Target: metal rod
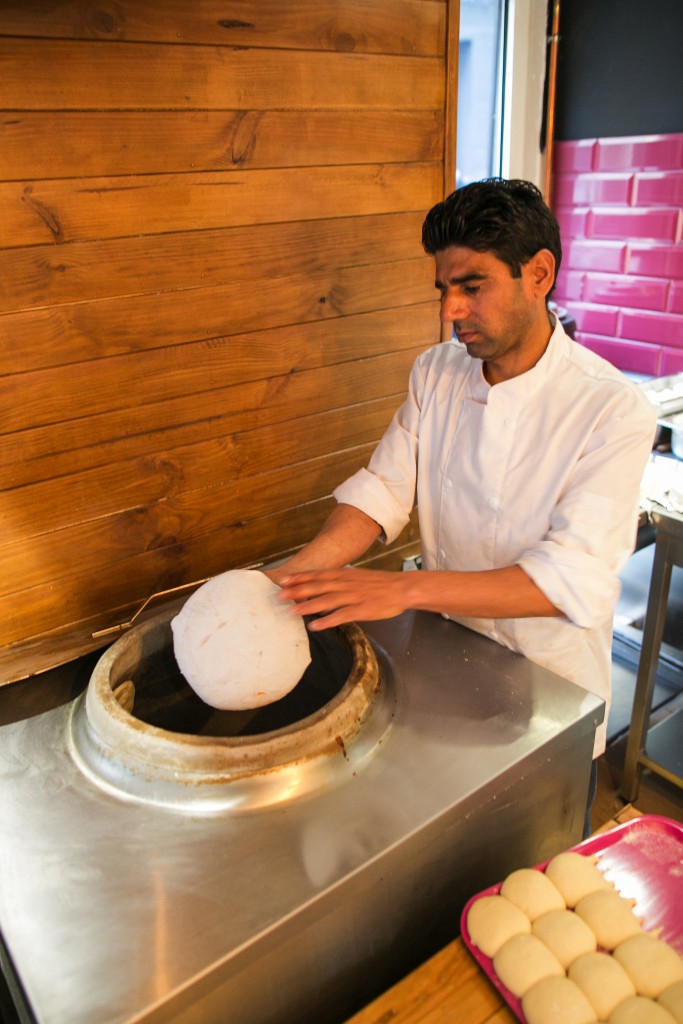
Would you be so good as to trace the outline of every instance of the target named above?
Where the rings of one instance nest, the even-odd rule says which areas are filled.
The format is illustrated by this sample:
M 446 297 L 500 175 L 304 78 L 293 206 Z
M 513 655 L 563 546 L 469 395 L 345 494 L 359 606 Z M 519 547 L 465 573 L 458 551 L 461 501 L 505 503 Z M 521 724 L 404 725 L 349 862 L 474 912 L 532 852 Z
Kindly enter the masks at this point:
M 151 602 L 163 597 L 175 594 L 187 589 L 194 587 L 198 587 L 209 581 L 213 577 L 209 577 L 204 579 L 187 583 L 165 590 L 154 593 L 146 598 L 142 604 L 128 621 L 121 623 L 95 631 L 91 634 L 92 638 L 99 638 L 112 634 L 121 633 L 133 626 L 136 620 L 148 606 Z M 259 561 L 242 567 L 246 570 L 260 569 L 263 565 L 263 561 Z
M 546 106 L 546 156 L 543 194 L 546 202 L 550 206 L 552 194 L 553 149 L 556 95 L 557 61 L 559 38 L 560 0 L 554 0 L 551 33 L 548 39 L 549 46 L 548 81 L 548 88 Z

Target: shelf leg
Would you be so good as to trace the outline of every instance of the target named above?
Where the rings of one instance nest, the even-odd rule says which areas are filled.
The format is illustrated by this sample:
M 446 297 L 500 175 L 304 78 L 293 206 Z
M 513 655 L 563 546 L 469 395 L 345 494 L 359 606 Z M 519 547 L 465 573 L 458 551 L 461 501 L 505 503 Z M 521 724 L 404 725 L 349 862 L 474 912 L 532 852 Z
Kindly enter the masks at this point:
M 625 757 L 624 770 L 620 791 L 623 798 L 628 802 L 633 802 L 638 796 L 641 768 L 640 757 L 644 750 L 651 710 L 652 701 L 667 610 L 667 604 L 672 572 L 672 564 L 670 538 L 665 533 L 658 531 L 655 547 L 655 552 L 643 633 L 643 639 L 637 675 L 632 714 Z

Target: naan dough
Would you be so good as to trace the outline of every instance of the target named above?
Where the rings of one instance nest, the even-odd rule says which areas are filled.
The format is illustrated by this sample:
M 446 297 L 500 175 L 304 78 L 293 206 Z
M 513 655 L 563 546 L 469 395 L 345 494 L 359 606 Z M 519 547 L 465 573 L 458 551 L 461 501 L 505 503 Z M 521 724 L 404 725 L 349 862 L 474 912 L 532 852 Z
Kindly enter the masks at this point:
M 521 909 L 532 922 L 538 917 L 553 910 L 560 910 L 566 908 L 565 902 L 561 894 L 548 877 L 539 870 L 531 868 L 521 868 L 508 875 L 501 887 L 501 894 Z
M 657 998 L 657 1002 L 671 1013 L 677 1024 L 683 1024 L 683 979 L 667 987 Z
M 175 656 L 182 674 L 201 699 L 214 708 L 237 710 L 259 707 L 280 699 L 296 686 L 311 660 L 307 629 L 302 619 L 291 614 L 287 606 L 278 599 L 279 587 L 261 572 L 253 570 L 233 570 L 211 579 L 192 594 L 172 623 Z
M 538 981 L 551 976 L 563 977 L 565 973 L 561 963 L 539 939 L 532 935 L 521 934 L 512 937 L 503 945 L 493 959 L 494 970 L 498 977 L 508 990 L 520 998 Z
M 532 934 L 536 936 L 547 946 L 567 969 L 580 955 L 596 950 L 596 938 L 593 932 L 585 922 L 570 909 L 551 911 L 534 920 L 531 929 Z
M 614 950 L 614 957 L 622 965 L 634 984 L 637 994 L 655 999 L 669 987 L 683 978 L 683 960 L 672 946 L 651 934 L 643 933 L 624 940 Z
M 607 1020 L 614 1009 L 624 1000 L 636 994 L 635 987 L 625 970 L 610 954 L 602 952 L 591 952 L 579 957 L 569 968 L 569 978 L 576 983 L 589 1000 L 600 1020 Z
M 575 851 L 567 851 L 557 855 L 549 861 L 545 873 L 561 893 L 568 907 L 573 908 L 585 896 L 599 889 L 613 889 L 612 885 L 604 876 L 597 866 L 597 858 L 581 854 Z
M 642 931 L 642 925 L 633 910 L 635 901 L 625 899 L 614 890 L 598 890 L 582 898 L 576 905 L 575 912 L 586 922 L 596 935 L 598 944 L 608 950 L 612 950 L 627 938 Z
M 522 1006 L 527 1024 L 580 1024 L 594 1024 L 597 1020 L 594 1010 L 586 997 L 570 979 L 561 977 L 548 977 L 538 982 L 530 988 L 522 998 Z
M 467 928 L 470 939 L 486 956 L 493 957 L 507 940 L 515 935 L 530 932 L 531 926 L 529 919 L 521 910 L 501 895 L 487 895 L 476 900 L 467 911 Z
M 609 1019 L 609 1024 L 675 1024 L 675 1020 L 667 1010 L 656 1002 L 642 996 L 636 995 L 627 999 L 616 1008 Z

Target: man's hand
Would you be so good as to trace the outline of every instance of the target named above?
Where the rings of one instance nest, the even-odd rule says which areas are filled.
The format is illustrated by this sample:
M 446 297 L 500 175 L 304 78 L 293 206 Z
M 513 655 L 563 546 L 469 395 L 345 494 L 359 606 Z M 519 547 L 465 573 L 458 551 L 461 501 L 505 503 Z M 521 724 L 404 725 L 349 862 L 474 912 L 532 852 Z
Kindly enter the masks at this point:
M 292 573 L 279 580 L 281 587 L 280 595 L 283 600 L 293 602 L 293 611 L 300 615 L 324 615 L 310 622 L 309 627 L 313 632 L 353 621 L 368 621 L 393 617 L 399 615 L 409 607 L 408 589 L 409 581 L 404 573 L 357 569 L 341 569 Z
M 353 621 L 368 621 L 393 617 L 410 608 L 445 614 L 453 618 L 466 617 L 495 618 L 549 617 L 562 615 L 519 565 L 499 569 L 467 572 L 444 571 L 394 572 L 358 569 L 309 570 L 285 574 L 279 580 L 282 600 L 293 602 L 294 613 L 301 615 L 323 615 L 309 624 L 312 630 L 319 630 Z

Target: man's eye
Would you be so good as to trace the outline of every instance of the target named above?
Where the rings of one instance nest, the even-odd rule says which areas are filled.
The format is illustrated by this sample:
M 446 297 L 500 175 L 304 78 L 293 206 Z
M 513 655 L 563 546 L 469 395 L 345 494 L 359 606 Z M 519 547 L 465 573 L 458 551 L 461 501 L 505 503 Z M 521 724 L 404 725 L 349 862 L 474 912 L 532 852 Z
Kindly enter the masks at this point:
M 474 295 L 478 293 L 479 289 L 479 285 L 470 285 L 464 287 L 465 294 L 470 295 Z

